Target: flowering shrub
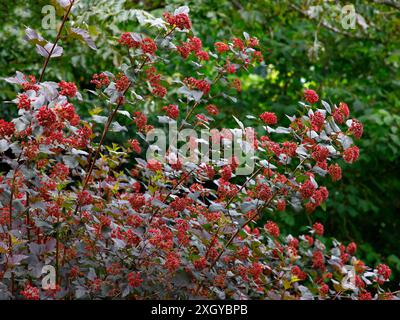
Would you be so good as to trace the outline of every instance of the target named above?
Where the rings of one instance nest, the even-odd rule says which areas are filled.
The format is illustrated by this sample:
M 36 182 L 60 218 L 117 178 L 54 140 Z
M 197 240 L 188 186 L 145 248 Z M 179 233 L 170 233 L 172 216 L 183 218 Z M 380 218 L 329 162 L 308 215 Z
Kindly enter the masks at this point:
M 164 298 L 275 299 L 391 299 L 397 296 L 381 287 L 390 278 L 391 270 L 382 263 L 374 269 L 367 266 L 355 256 L 357 248 L 355 243 L 345 245 L 335 240 L 324 238 L 324 226 L 318 222 L 298 237 L 282 234 L 273 217 L 289 207 L 311 213 L 328 199 L 329 192 L 321 183 L 328 175 L 334 181 L 341 180 L 340 158 L 349 163 L 357 161 L 359 150 L 352 139 L 361 139 L 363 128 L 359 121 L 351 119 L 348 106 L 342 102 L 332 107 L 311 90 L 306 90 L 299 114 L 286 117 L 287 126 L 277 126 L 277 115 L 267 111 L 256 117 L 247 117 L 257 129 L 247 128 L 237 119 L 240 129 L 221 131 L 221 135 L 209 135 L 210 140 L 224 143 L 235 140 L 237 134 L 252 136 L 251 143 L 242 143 L 243 158 L 251 149 L 256 168 L 246 177 L 236 174 L 244 159 L 235 156 L 200 162 L 188 161 L 177 148 L 168 148 L 165 154 L 147 159 L 143 153 L 154 126 L 140 109 L 142 102 L 162 103 L 160 124 L 178 124 L 178 128 L 210 128 L 219 112 L 215 97 L 234 100 L 231 93 L 242 90 L 238 74 L 263 61 L 257 40 L 246 33 L 240 38 L 217 41 L 214 48 L 204 48 L 200 39 L 193 34 L 188 7 L 180 7 L 173 13 L 164 13 L 164 20 L 144 13 L 140 23 L 153 26 L 158 35 L 127 32 L 122 34 L 116 45 L 127 57 L 118 74 L 105 71 L 93 75 L 93 97 L 107 103 L 111 110 L 108 116 L 95 115 L 90 121 L 81 120 L 74 107 L 83 98 L 74 83 L 42 81 L 49 59 L 61 55 L 63 49 L 56 43 L 47 42 L 31 29 L 26 30 L 30 40 L 40 39 L 38 52 L 46 58 L 40 79 L 20 73 L 6 80 L 21 89 L 14 102 L 18 109 L 18 117 L 10 121 L 0 120 L 0 150 L 5 171 L 0 180 L 0 297 L 32 299 L 126 298 L 133 299 Z M 181 79 L 159 73 L 158 67 L 175 54 L 197 71 Z M 127 117 L 138 134 L 128 138 L 124 145 L 105 146 L 107 132 L 122 132 L 128 129 L 117 122 L 117 117 Z M 55 266 L 56 282 L 49 287 L 42 287 L 44 266 Z M 203 71 L 207 68 L 215 74 L 212 79 L 205 78 Z M 64 23 L 70 13 L 73 2 L 65 8 Z M 96 129 L 97 124 L 105 126 L 98 140 Z M 137 111 L 130 113 L 123 109 L 132 104 Z M 83 38 L 93 47 L 91 39 Z

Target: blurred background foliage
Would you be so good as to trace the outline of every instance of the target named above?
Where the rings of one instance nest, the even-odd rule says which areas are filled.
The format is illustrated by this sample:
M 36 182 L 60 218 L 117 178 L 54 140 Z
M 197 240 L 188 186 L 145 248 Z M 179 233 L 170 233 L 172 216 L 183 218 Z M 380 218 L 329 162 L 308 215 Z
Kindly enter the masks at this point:
M 325 211 L 321 209 L 310 216 L 304 213 L 284 212 L 274 217 L 284 231 L 296 234 L 311 221 L 320 221 L 325 224 L 327 236 L 333 236 L 345 242 L 354 241 L 359 245 L 359 254 L 372 266 L 379 260 L 388 263 L 395 271 L 397 279 L 400 274 L 400 196 L 400 2 L 396 0 L 325 1 L 223 0 L 165 0 L 161 1 L 81 0 L 73 11 L 73 18 L 69 23 L 89 31 L 99 49 L 94 51 L 69 36 L 62 37 L 63 57 L 51 60 L 45 79 L 74 81 L 82 88 L 91 88 L 88 84 L 93 74 L 106 70 L 115 72 L 124 55 L 115 43 L 122 31 L 137 31 L 139 27 L 133 10 L 143 9 L 159 17 L 165 9 L 171 11 L 182 5 L 190 5 L 194 34 L 202 38 L 205 48 L 213 49 L 215 40 L 228 39 L 245 31 L 259 38 L 266 63 L 257 69 L 255 74 L 242 74 L 243 90 L 236 103 L 224 100 L 220 106 L 219 127 L 234 125 L 231 115 L 258 114 L 266 110 L 273 110 L 283 121 L 285 113 L 293 113 L 305 87 L 315 89 L 323 99 L 335 103 L 343 101 L 349 105 L 353 115 L 364 122 L 364 135 L 360 143 L 361 159 L 353 166 L 345 166 L 343 179 L 338 183 L 326 185 L 331 192 Z M 38 76 L 43 61 L 30 44 L 23 40 L 25 26 L 31 26 L 51 42 L 55 38 L 56 30 L 43 30 L 41 24 L 43 17 L 42 8 L 50 1 L 0 1 L 0 76 L 10 76 L 17 70 Z M 3 101 L 15 98 L 14 87 L 0 81 L 0 118 L 11 118 L 17 111 Z M 343 29 L 340 18 L 341 7 L 352 3 L 357 14 L 354 29 Z M 190 73 L 178 58 L 158 68 L 174 73 Z M 102 111 L 102 107 L 92 103 L 87 95 L 85 101 L 78 106 L 81 115 Z M 144 105 L 139 108 L 150 110 L 159 106 Z

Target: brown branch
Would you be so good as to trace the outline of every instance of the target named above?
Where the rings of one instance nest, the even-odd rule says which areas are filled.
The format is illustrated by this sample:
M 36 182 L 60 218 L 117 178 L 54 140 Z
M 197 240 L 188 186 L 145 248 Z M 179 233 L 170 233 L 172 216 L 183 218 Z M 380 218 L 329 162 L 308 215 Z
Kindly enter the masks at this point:
M 39 78 L 39 82 L 41 82 L 43 79 L 44 74 L 52 54 L 57 44 L 57 43 L 61 37 L 61 34 L 66 21 L 74 4 L 75 0 L 70 1 L 70 5 L 67 10 L 67 11 L 64 16 L 60 27 L 54 43 L 50 51 L 47 56 L 41 73 Z
M 400 3 L 399 1 L 387 0 L 372 0 L 374 3 L 379 4 L 385 5 L 396 9 L 400 10 Z
M 321 20 L 319 23 L 325 28 L 331 31 L 344 36 L 355 39 L 360 40 L 367 40 L 381 42 L 381 40 L 380 39 L 361 36 L 359 35 L 347 32 L 333 26 L 329 23 L 327 21 Z M 305 17 L 311 20 L 315 20 L 317 19 L 310 14 L 293 4 L 290 4 L 290 7 Z
M 208 269 L 209 270 L 211 270 L 216 264 L 228 247 L 238 235 L 242 229 L 258 216 L 259 212 L 260 212 L 270 204 L 276 195 L 277 193 L 276 191 L 272 196 L 270 200 L 265 203 L 265 204 L 258 208 L 255 214 L 253 215 L 239 228 L 237 230 L 233 235 L 228 241 L 227 243 Z M 207 255 L 210 249 L 212 244 L 219 232 L 220 228 L 218 228 L 218 229 L 212 240 L 210 244 L 210 246 L 207 251 Z M 200 290 L 202 286 L 203 281 L 200 281 L 195 292 L 196 296 Z
M 181 183 L 185 181 L 186 178 L 190 177 L 191 173 L 192 173 L 198 168 L 195 168 L 193 169 L 187 173 L 184 173 L 181 178 L 178 182 L 169 192 L 166 196 L 161 202 L 164 203 L 172 195 L 173 191 L 175 191 Z M 152 215 L 149 221 L 149 223 L 151 223 L 156 214 L 160 211 L 161 207 L 158 207 L 157 209 Z
M 84 182 L 82 190 L 83 191 L 85 190 L 90 179 L 95 163 L 100 152 L 106 136 L 109 130 L 109 128 L 113 120 L 123 101 L 123 98 L 133 83 L 130 81 L 128 84 L 127 88 L 123 91 L 122 95 L 120 98 L 116 107 L 110 115 L 109 115 L 98 146 L 91 161 L 91 163 L 88 171 L 84 180 Z M 147 56 L 143 61 L 142 63 L 137 70 L 138 74 L 141 71 L 145 64 L 148 60 Z M 78 204 L 75 210 L 75 214 L 77 213 L 79 206 Z
M 132 84 L 132 82 L 130 81 L 127 88 L 123 91 L 122 96 L 118 102 L 117 106 L 114 110 L 110 115 L 107 121 L 101 137 L 101 139 L 92 159 L 91 162 L 90 166 L 83 183 L 82 191 L 84 191 L 85 190 L 87 186 L 94 168 L 98 156 L 100 152 L 106 136 L 109 130 L 109 128 L 114 118 L 122 103 L 122 100 L 126 93 L 128 91 Z M 145 57 L 145 58 L 137 70 L 138 74 L 142 69 L 148 60 L 148 57 Z M 176 28 L 172 28 L 164 37 L 164 38 L 171 34 L 175 29 Z M 79 204 L 77 203 L 74 213 L 76 215 L 79 209 Z
M 122 103 L 122 101 L 123 97 L 121 97 L 116 107 L 113 112 L 109 115 L 107 122 L 104 129 L 98 146 L 92 159 L 90 167 L 84 181 L 83 187 L 82 191 L 86 189 L 89 180 L 93 171 L 95 163 L 100 152 L 106 136 L 109 130 L 109 128 L 114 118 Z M 131 82 L 130 81 L 129 86 L 126 90 L 125 89 L 123 96 L 130 86 Z
M 272 201 L 275 197 L 277 193 L 276 191 L 269 200 L 263 205 L 258 209 L 257 209 L 255 214 L 253 215 L 240 227 L 237 230 L 228 241 L 222 250 L 217 257 L 213 262 L 209 268 L 210 271 L 216 264 L 228 247 L 238 235 L 243 228 L 247 226 L 250 222 L 256 218 L 262 210 L 269 206 Z
M 11 256 L 12 256 L 12 239 L 10 231 L 12 230 L 12 225 L 13 221 L 12 217 L 13 213 L 13 204 L 15 189 L 15 184 L 16 176 L 20 167 L 19 163 L 21 159 L 24 149 L 22 148 L 19 155 L 17 159 L 17 164 L 18 164 L 14 171 L 11 183 L 10 197 L 9 204 L 9 219 L 8 223 L 9 241 L 9 248 Z
M 231 204 L 236 196 L 237 195 L 244 189 L 248 182 L 249 182 L 265 167 L 261 166 L 247 179 L 246 180 L 241 186 L 238 190 L 238 191 L 235 196 L 232 196 L 228 201 L 226 205 L 226 209 L 227 208 L 229 212 L 229 210 L 228 206 Z
M 82 189 L 81 191 L 82 191 L 86 190 L 87 186 L 92 174 L 98 155 L 99 155 L 106 136 L 109 130 L 109 128 L 114 118 L 122 103 L 123 97 L 131 85 L 133 83 L 129 81 L 129 85 L 125 90 L 120 98 L 116 107 L 111 114 L 110 114 L 108 118 L 105 126 L 98 146 L 91 161 L 89 169 L 85 177 Z M 74 213 L 76 215 L 80 207 L 78 203 L 77 202 Z

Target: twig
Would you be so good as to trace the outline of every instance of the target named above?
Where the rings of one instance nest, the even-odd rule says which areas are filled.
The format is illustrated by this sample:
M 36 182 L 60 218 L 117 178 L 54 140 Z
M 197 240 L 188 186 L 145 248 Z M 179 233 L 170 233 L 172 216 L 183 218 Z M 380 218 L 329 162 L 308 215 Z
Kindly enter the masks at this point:
M 241 227 L 239 227 L 232 237 L 229 239 L 227 243 L 214 261 L 209 268 L 210 271 L 215 265 L 220 258 L 226 250 L 227 248 L 233 241 L 244 227 L 245 227 L 253 220 L 258 216 L 259 212 L 260 212 L 270 204 L 275 197 L 277 192 L 275 192 L 269 200 L 257 210 L 255 214 L 250 217 Z
M 195 168 L 193 169 L 187 173 L 184 173 L 181 178 L 175 186 L 173 187 L 162 201 L 162 203 L 166 203 L 165 202 L 172 194 L 182 182 L 184 182 L 187 177 L 190 177 L 190 174 L 194 172 L 193 171 L 197 169 L 198 168 Z M 161 207 L 158 207 L 157 209 L 152 215 L 149 221 L 150 224 L 157 213 L 158 213 Z
M 86 188 L 91 177 L 92 172 L 94 168 L 98 156 L 100 152 L 106 136 L 109 130 L 109 128 L 118 110 L 122 103 L 122 99 L 133 83 L 130 81 L 126 89 L 123 91 L 122 96 L 113 112 L 110 115 L 108 119 L 102 134 L 101 139 L 93 157 L 88 171 L 84 180 L 84 184 L 83 185 L 82 190 L 83 192 Z M 145 58 L 139 67 L 136 71 L 137 71 L 138 74 L 142 69 L 148 60 L 148 57 L 145 57 Z M 175 27 L 174 26 L 164 37 L 164 38 L 170 35 L 175 29 Z M 76 215 L 79 209 L 79 204 L 77 203 L 74 214 Z
M 72 0 L 63 18 L 62 23 L 60 27 L 54 43 L 50 51 L 47 56 L 41 73 L 39 78 L 39 82 L 41 82 L 43 79 L 44 74 L 52 54 L 57 44 L 57 43 L 61 37 L 61 35 L 63 28 L 71 10 L 73 5 L 74 5 L 75 0 Z
M 129 82 L 129 84 L 128 88 L 124 91 L 122 96 L 113 112 L 110 114 L 108 118 L 101 137 L 99 144 L 91 161 L 89 169 L 85 177 L 82 189 L 81 191 L 82 191 L 86 190 L 87 186 L 92 174 L 98 155 L 99 155 L 106 136 L 109 130 L 109 128 L 118 110 L 122 103 L 122 100 L 124 95 L 131 85 L 133 83 Z M 77 202 L 74 213 L 76 215 L 80 207 L 78 203 Z
M 323 27 L 329 30 L 334 32 L 354 39 L 361 40 L 368 40 L 372 41 L 381 42 L 381 39 L 360 36 L 356 34 L 348 33 L 350 32 L 343 31 L 333 26 L 329 23 L 323 20 L 319 21 Z M 310 14 L 293 4 L 290 4 L 290 7 L 294 9 L 294 10 L 298 12 L 305 17 L 311 20 L 315 20 L 315 17 L 311 16 Z
M 265 167 L 261 166 L 247 179 L 246 180 L 241 186 L 238 190 L 238 191 L 235 196 L 232 196 L 228 201 L 226 205 L 226 207 L 228 210 L 229 212 L 229 206 L 233 201 L 236 195 L 238 195 L 244 188 L 247 184 L 251 180 Z
M 400 10 L 400 2 L 399 2 L 395 0 L 394 1 L 392 0 L 373 0 L 374 3 L 379 4 L 386 5 L 396 9 Z
M 253 215 L 239 228 L 237 230 L 228 241 L 222 250 L 217 257 L 213 262 L 207 270 L 211 270 L 216 264 L 228 247 L 238 235 L 242 229 L 248 225 L 252 220 L 258 216 L 259 212 L 260 212 L 270 204 L 276 195 L 277 192 L 275 192 L 269 201 L 268 201 L 258 209 L 257 210 L 255 214 Z M 196 296 L 200 290 L 202 286 L 202 282 L 201 280 L 195 292 Z M 219 231 L 219 229 L 218 229 L 212 240 L 213 242 Z M 207 252 L 208 252 L 210 248 L 209 248 Z

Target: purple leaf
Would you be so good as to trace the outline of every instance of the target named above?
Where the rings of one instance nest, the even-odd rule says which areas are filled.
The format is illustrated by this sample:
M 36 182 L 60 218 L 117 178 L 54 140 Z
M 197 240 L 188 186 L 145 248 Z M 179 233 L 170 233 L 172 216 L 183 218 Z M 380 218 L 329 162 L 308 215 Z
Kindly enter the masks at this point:
M 46 58 L 48 57 L 53 47 L 53 45 L 52 43 L 48 43 L 43 47 L 37 44 L 36 47 L 37 52 L 42 56 Z M 60 57 L 61 56 L 63 52 L 63 48 L 60 46 L 56 45 L 51 54 L 51 58 L 58 57 Z
M 72 33 L 73 33 L 79 36 L 82 40 L 86 42 L 89 47 L 94 50 L 97 50 L 97 48 L 93 40 L 87 31 L 83 30 L 79 28 L 71 28 Z

